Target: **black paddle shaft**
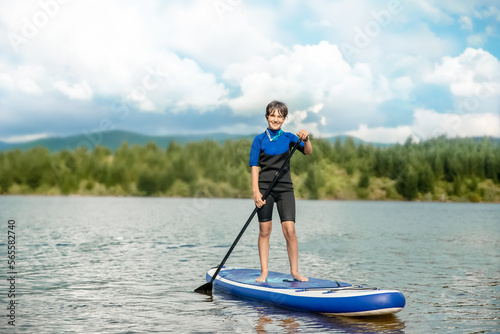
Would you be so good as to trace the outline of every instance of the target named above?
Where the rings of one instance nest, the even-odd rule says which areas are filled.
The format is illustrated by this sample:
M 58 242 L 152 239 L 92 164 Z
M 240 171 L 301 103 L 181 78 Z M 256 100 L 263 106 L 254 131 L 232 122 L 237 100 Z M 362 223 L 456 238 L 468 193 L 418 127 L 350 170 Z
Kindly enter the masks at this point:
M 196 289 L 195 292 L 204 292 L 208 290 L 211 290 L 213 282 L 222 268 L 229 257 L 233 250 L 257 212 L 259 208 L 255 207 L 253 211 L 235 240 L 229 250 L 226 254 L 222 261 L 219 265 L 216 271 L 212 277 L 210 282 Z M 280 170 L 276 172 L 274 177 L 270 185 L 262 197 L 263 200 L 265 200 L 272 190 L 281 176 L 282 173 L 285 169 L 295 151 L 298 147 L 300 145 L 301 139 L 299 139 L 290 152 Z

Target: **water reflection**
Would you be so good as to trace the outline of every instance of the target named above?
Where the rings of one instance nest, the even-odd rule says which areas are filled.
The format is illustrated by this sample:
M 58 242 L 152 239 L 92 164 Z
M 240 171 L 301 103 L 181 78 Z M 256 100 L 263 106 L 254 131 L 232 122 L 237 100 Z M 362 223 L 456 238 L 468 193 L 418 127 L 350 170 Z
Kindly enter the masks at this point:
M 256 333 L 271 333 L 282 332 L 286 333 L 313 332 L 317 333 L 321 332 L 336 333 L 374 333 L 379 332 L 404 333 L 405 323 L 395 315 L 391 315 L 364 317 L 346 317 L 304 312 L 298 312 L 257 301 L 241 299 L 229 294 L 215 290 L 213 297 L 204 297 L 203 302 L 214 302 L 217 309 L 222 310 L 230 310 L 233 315 L 237 313 L 240 323 L 244 322 L 245 331 L 252 327 Z
M 258 319 L 254 328 L 257 333 L 271 333 L 275 332 L 271 327 L 270 325 L 276 325 L 282 328 L 281 333 L 284 329 L 284 333 L 291 334 L 297 333 L 300 326 L 299 322 L 296 321 L 294 317 L 289 317 L 282 319 L 273 319 L 272 315 L 265 314 L 265 312 L 259 309 L 259 315 Z
M 497 333 L 500 323 L 500 252 L 499 205 L 476 204 L 472 205 L 456 204 L 323 201 L 300 201 L 298 230 L 301 262 L 308 276 L 345 281 L 354 284 L 393 288 L 402 291 L 409 301 L 407 307 L 395 317 L 349 318 L 297 312 L 268 304 L 243 300 L 216 292 L 208 297 L 193 292 L 204 280 L 206 270 L 218 263 L 223 257 L 247 216 L 248 200 L 210 200 L 206 207 L 198 209 L 193 199 L 137 198 L 16 197 L 2 196 L 0 200 L 5 217 L 14 216 L 19 224 L 19 271 L 22 332 L 59 333 L 61 328 L 73 333 L 113 332 L 236 333 L 259 332 L 322 333 Z M 258 266 L 258 252 L 255 237 L 259 230 L 254 223 L 229 258 L 228 265 L 252 268 Z M 273 270 L 287 272 L 288 264 L 284 238 L 277 233 L 271 247 Z M 0 322 L 0 333 L 7 333 L 6 322 Z M 183 210 L 193 206 L 195 211 Z
M 331 318 L 337 323 L 348 328 L 352 331 L 354 328 L 358 332 L 364 332 L 368 331 L 372 332 L 385 331 L 391 331 L 391 333 L 404 333 L 405 325 L 403 321 L 399 319 L 396 315 L 391 314 L 391 315 L 376 316 L 368 317 L 348 317 L 334 316 L 324 315 Z

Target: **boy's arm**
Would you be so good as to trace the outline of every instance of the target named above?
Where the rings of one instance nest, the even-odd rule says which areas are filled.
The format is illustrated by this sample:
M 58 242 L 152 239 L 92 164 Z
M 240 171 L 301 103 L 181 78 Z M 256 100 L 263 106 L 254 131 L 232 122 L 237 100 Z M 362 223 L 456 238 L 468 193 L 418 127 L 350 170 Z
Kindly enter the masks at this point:
M 258 166 L 251 166 L 251 176 L 252 186 L 254 201 L 257 207 L 261 207 L 266 203 L 265 199 L 263 202 L 262 197 L 263 196 L 260 192 L 258 181 L 259 181 L 259 171 L 260 167 Z
M 310 140 L 308 140 L 304 142 L 304 154 L 306 155 L 310 155 L 312 152 L 312 145 Z
M 309 139 L 309 133 L 305 130 L 300 130 L 298 134 L 297 132 L 297 136 L 303 141 L 304 145 L 304 153 L 305 155 L 309 155 L 312 154 L 312 145 Z

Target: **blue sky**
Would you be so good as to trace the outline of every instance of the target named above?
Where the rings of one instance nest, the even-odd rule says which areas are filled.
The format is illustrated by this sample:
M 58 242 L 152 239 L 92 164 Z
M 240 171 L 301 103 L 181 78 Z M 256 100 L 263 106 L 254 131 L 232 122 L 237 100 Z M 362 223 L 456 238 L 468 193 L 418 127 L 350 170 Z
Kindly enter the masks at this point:
M 439 136 L 500 136 L 500 3 L 496 0 L 461 1 L 441 0 L 408 0 L 370 1 L 366 0 L 258 1 L 231 0 L 169 1 L 104 1 L 39 0 L 34 1 L 2 1 L 0 7 L 0 140 L 13 142 L 39 138 L 120 129 L 154 135 L 193 134 L 217 132 L 255 134 L 265 130 L 265 105 L 275 99 L 287 102 L 290 113 L 283 129 L 295 132 L 302 128 L 318 136 L 349 134 L 368 141 L 393 143 L 405 141 L 411 134 L 417 141 Z

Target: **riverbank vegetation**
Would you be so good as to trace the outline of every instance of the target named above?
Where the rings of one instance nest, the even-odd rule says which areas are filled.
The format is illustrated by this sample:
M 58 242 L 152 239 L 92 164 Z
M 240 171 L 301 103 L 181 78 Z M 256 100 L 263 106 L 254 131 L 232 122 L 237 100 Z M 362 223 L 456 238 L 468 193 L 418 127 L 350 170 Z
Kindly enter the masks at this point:
M 226 140 L 223 144 L 209 140 L 182 145 L 172 142 L 165 150 L 152 143 L 142 146 L 123 144 L 115 152 L 100 146 L 91 151 L 84 147 L 52 153 L 41 146 L 24 151 L 12 150 L 0 153 L 0 194 L 151 196 L 212 197 L 252 198 L 248 160 L 251 140 Z M 356 145 L 353 139 L 338 140 L 333 144 L 323 139 L 313 139 L 314 152 L 310 157 L 297 153 L 292 159 L 292 173 L 297 198 L 310 199 L 459 201 L 466 202 L 500 202 L 500 142 L 487 138 L 480 139 L 464 138 L 449 139 L 442 137 L 417 143 L 409 138 L 404 145 L 396 145 L 384 148 L 363 144 Z

